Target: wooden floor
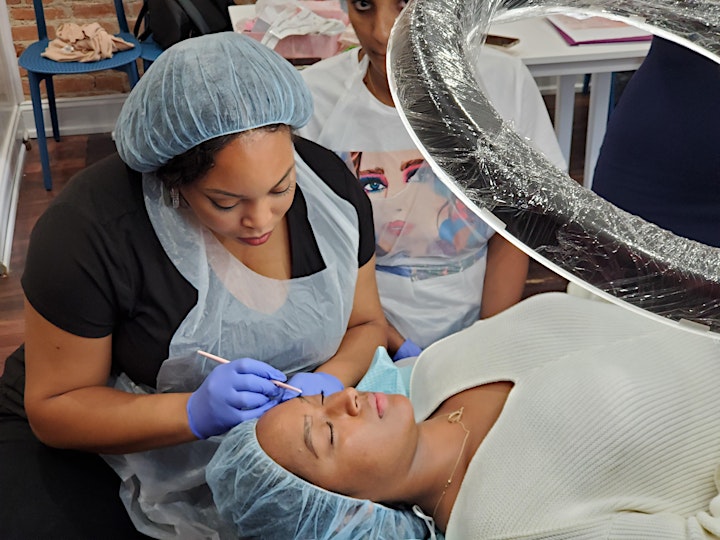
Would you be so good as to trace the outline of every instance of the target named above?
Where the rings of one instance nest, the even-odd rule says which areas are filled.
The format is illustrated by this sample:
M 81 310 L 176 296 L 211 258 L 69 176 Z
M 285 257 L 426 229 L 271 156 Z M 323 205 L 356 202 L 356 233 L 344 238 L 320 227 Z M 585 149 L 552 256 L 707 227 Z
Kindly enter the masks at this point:
M 50 193 L 44 189 L 38 151 L 35 143 L 27 154 L 20 191 L 9 273 L 0 279 L 0 374 L 4 365 L 5 358 L 23 341 L 24 327 L 22 315 L 23 301 L 20 279 L 24 266 L 29 235 L 37 219 L 74 173 L 113 152 L 115 148 L 109 134 L 63 137 L 59 143 L 49 139 L 48 147 L 53 175 L 54 188 Z M 582 184 L 584 148 L 588 98 L 579 93 L 576 99 L 575 121 L 570 169 L 570 175 Z M 525 295 L 551 290 L 564 290 L 566 281 L 533 261 L 528 278 Z M 554 99 L 546 96 L 547 105 L 551 111 Z

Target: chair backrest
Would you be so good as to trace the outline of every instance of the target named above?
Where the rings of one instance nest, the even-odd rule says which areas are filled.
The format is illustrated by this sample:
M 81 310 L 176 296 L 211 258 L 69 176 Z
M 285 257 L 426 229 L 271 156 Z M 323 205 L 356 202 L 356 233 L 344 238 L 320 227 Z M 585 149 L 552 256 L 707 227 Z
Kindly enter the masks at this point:
M 33 0 L 33 5 L 35 13 L 36 24 L 38 32 L 38 38 L 40 41 L 47 38 L 47 28 L 44 15 L 43 0 Z M 129 28 L 124 9 L 123 0 L 113 0 L 120 32 L 129 33 Z
M 123 33 L 129 33 L 129 28 L 125 13 L 124 8 L 123 0 L 114 0 L 115 8 L 119 27 L 119 31 Z
M 35 13 L 36 24 L 38 32 L 38 37 L 40 41 L 41 41 L 47 38 L 47 30 L 44 16 L 44 12 L 42 0 L 33 0 L 33 4 Z

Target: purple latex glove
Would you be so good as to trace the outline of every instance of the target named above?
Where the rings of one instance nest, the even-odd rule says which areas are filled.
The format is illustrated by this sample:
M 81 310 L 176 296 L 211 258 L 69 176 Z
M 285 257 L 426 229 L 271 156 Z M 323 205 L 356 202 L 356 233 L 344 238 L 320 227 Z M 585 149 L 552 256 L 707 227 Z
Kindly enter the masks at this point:
M 393 357 L 393 361 L 397 361 L 405 358 L 417 356 L 422 352 L 421 348 L 409 339 L 406 339 L 403 343 L 398 349 Z
M 304 372 L 297 373 L 291 377 L 287 384 L 300 388 L 303 391 L 302 396 L 308 396 L 315 395 L 323 393 L 326 396 L 340 391 L 344 389 L 343 383 L 335 376 L 321 372 Z M 297 392 L 285 390 L 281 399 L 283 402 L 298 396 Z
M 202 384 L 190 397 L 187 404 L 187 411 L 190 428 L 196 437 L 203 439 L 224 433 L 236 425 L 247 420 L 259 417 L 266 411 L 279 403 L 283 393 L 271 380 L 287 381 L 285 374 L 266 363 L 250 358 L 241 358 L 215 367 L 206 378 Z

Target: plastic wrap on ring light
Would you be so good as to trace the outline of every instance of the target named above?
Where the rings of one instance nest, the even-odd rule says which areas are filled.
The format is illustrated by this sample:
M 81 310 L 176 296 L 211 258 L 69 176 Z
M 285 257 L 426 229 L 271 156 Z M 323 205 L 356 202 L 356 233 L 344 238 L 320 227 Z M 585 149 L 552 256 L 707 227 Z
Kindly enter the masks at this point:
M 680 237 L 621 210 L 578 184 L 528 145 L 498 115 L 474 80 L 472 55 L 478 41 L 486 36 L 490 23 L 553 13 L 571 13 L 599 15 L 631 22 L 630 17 L 643 17 L 646 23 L 638 26 L 685 45 L 719 63 L 720 59 L 720 1 L 623 0 L 415 0 L 406 7 L 394 26 L 389 46 L 390 84 L 399 112 L 423 154 L 446 185 L 474 211 L 531 256 L 568 279 L 606 298 L 674 324 L 674 320 L 695 331 L 713 330 L 712 337 L 720 337 L 720 250 Z

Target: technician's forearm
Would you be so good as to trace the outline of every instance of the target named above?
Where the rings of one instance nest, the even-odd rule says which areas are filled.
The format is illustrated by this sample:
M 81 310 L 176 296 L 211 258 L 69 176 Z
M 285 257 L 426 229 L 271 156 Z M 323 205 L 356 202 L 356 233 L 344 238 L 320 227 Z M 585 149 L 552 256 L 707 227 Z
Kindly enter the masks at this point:
M 188 425 L 186 406 L 190 393 L 173 393 L 146 395 L 131 394 L 106 387 L 85 387 L 41 400 L 26 402 L 26 407 L 31 426 L 37 437 L 50 446 L 104 453 L 127 453 L 183 443 L 196 440 Z
M 355 386 L 366 373 L 370 365 L 376 350 L 379 346 L 386 347 L 387 327 L 383 318 L 382 322 L 375 320 L 349 328 L 336 354 L 316 370 L 334 375 L 347 386 Z

